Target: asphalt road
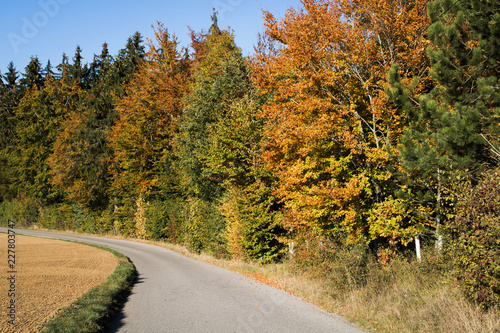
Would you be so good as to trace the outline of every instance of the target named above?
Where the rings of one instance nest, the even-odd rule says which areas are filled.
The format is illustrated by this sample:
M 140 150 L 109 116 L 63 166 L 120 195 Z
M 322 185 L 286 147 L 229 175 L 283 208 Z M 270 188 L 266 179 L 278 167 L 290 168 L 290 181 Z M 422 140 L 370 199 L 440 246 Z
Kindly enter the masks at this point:
M 364 332 L 340 317 L 322 311 L 313 305 L 272 287 L 257 282 L 240 274 L 190 258 L 164 248 L 130 241 L 25 230 L 15 230 L 19 234 L 77 241 L 109 247 L 129 257 L 138 270 L 138 279 L 120 314 L 113 324 L 112 332 L 148 333 L 165 332 L 289 332 L 335 332 L 350 333 Z M 0 228 L 3 233 L 7 229 Z

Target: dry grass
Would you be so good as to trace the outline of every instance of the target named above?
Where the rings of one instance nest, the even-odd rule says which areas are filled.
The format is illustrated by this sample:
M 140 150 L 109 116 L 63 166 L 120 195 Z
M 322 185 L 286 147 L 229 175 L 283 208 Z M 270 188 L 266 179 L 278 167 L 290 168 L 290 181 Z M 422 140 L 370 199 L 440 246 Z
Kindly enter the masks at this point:
M 485 312 L 475 305 L 465 300 L 462 294 L 452 283 L 452 277 L 437 270 L 423 269 L 416 264 L 401 263 L 371 271 L 364 286 L 357 286 L 341 290 L 337 289 L 329 283 L 327 275 L 313 277 L 309 274 L 296 274 L 292 273 L 295 267 L 289 263 L 263 267 L 263 271 L 269 278 L 278 282 L 282 287 L 307 300 L 318 305 L 326 310 L 343 316 L 367 330 L 377 332 L 462 332 L 473 333 L 500 332 L 500 312 L 498 308 Z
M 395 272 L 393 277 L 383 285 L 376 281 L 369 281 L 366 286 L 352 290 L 341 296 L 340 300 L 347 308 L 346 317 L 362 322 L 364 326 L 374 331 L 393 332 L 499 332 L 500 312 L 496 310 L 485 313 L 477 306 L 466 301 L 460 291 L 450 283 L 451 279 L 445 276 L 424 277 L 423 273 L 409 266 Z

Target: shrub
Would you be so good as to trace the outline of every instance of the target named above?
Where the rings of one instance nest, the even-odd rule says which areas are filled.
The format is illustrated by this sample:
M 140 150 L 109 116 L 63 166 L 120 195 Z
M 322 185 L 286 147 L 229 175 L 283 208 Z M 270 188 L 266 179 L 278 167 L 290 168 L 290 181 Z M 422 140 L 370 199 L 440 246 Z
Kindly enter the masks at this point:
M 470 187 L 467 194 L 457 203 L 456 217 L 447 225 L 452 239 L 450 251 L 454 254 L 456 265 L 455 273 L 465 294 L 484 308 L 488 308 L 500 304 L 500 168 L 486 173 L 476 186 Z
M 184 216 L 180 233 L 181 242 L 191 251 L 197 253 L 205 252 L 218 257 L 222 257 L 226 255 L 226 242 L 224 237 L 225 223 L 220 213 L 213 202 L 209 202 L 198 198 L 191 198 L 186 201 Z
M 53 229 L 66 230 L 66 218 L 64 210 L 60 209 L 60 207 L 53 205 L 49 206 L 45 206 L 40 209 L 40 215 L 38 221 L 39 225 L 43 228 L 49 229 Z
M 16 227 L 28 227 L 37 222 L 39 215 L 39 209 L 36 201 L 29 197 L 21 195 L 17 199 L 10 201 L 3 201 L 0 205 L 0 225 L 7 226 L 8 221 L 12 220 L 16 222 Z
M 134 214 L 135 236 L 141 239 L 145 239 L 146 237 L 146 212 L 148 204 L 144 199 L 144 195 L 139 195 L 139 196 L 136 201 L 135 205 L 136 209 Z
M 148 203 L 146 214 L 146 229 L 147 237 L 154 240 L 167 239 L 169 242 L 178 243 L 179 239 L 179 232 L 182 219 L 182 207 L 184 203 L 181 198 L 173 197 L 168 197 L 161 200 L 155 199 Z
M 134 236 L 136 231 L 134 217 L 136 210 L 134 203 L 130 198 L 128 198 L 116 204 L 116 208 L 113 209 L 112 217 L 114 221 L 114 225 L 116 228 L 118 233 L 126 237 Z
M 232 187 L 227 192 L 221 201 L 219 210 L 224 217 L 227 225 L 225 236 L 227 240 L 229 251 L 233 257 L 248 260 L 256 260 L 264 263 L 269 262 L 276 261 L 282 257 L 284 253 L 284 245 L 279 239 L 284 232 L 278 222 L 278 215 L 270 209 L 271 204 L 269 198 L 257 192 L 247 191 Z
M 4 201 L 0 203 L 0 226 L 5 227 L 7 227 L 9 221 L 15 221 L 17 224 L 17 220 L 15 217 L 15 206 L 14 202 L 10 201 Z
M 358 242 L 347 244 L 344 240 L 313 237 L 308 238 L 310 239 L 299 240 L 296 245 L 296 249 L 293 262 L 298 270 L 325 280 L 333 292 L 347 290 L 352 290 L 364 285 L 366 283 L 368 274 L 371 268 L 376 262 L 376 258 L 373 254 L 364 240 L 358 240 Z

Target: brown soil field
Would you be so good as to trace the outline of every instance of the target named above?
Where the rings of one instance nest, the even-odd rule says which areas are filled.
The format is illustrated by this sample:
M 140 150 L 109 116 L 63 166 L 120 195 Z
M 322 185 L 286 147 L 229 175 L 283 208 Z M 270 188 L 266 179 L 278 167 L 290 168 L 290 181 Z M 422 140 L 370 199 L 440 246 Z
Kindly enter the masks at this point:
M 8 295 L 11 284 L 9 277 L 11 276 L 8 259 L 8 239 L 7 234 L 0 234 L 0 267 L 2 274 L 0 281 L 0 305 L 1 309 L 0 332 L 37 332 L 43 324 L 56 315 L 61 308 L 67 307 L 87 291 L 105 282 L 115 269 L 119 261 L 112 253 L 86 245 L 47 239 L 16 235 L 15 242 L 15 293 L 16 317 L 14 326 L 10 322 L 8 305 L 12 298 Z

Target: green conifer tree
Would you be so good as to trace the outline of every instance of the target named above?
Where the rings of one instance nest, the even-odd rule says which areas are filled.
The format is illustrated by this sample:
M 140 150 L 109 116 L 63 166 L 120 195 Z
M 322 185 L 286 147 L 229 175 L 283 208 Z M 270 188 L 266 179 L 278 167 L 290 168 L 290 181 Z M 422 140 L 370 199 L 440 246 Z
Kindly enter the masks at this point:
M 40 88 L 43 86 L 43 78 L 41 64 L 38 57 L 32 57 L 29 63 L 25 69 L 25 73 L 23 73 L 20 82 L 23 87 L 27 88 L 31 88 L 35 87 Z
M 90 78 L 88 64 L 84 64 L 83 62 L 82 49 L 78 46 L 77 46 L 73 60 L 73 64 L 69 66 L 69 74 L 74 81 L 82 88 L 85 89 L 89 88 L 90 81 L 89 83 Z
M 431 75 L 435 82 L 435 86 L 429 93 L 414 99 L 418 103 L 412 103 L 408 91 L 399 83 L 396 66 L 389 74 L 393 89 L 388 92 L 394 101 L 407 111 L 410 121 L 410 127 L 402 139 L 402 157 L 403 163 L 419 195 L 422 204 L 432 204 L 436 221 L 437 237 L 441 238 L 440 226 L 442 221 L 441 214 L 443 185 L 458 171 L 466 172 L 471 176 L 476 176 L 484 170 L 493 167 L 500 156 L 494 155 L 498 148 L 500 129 L 500 54 L 498 50 L 500 39 L 500 2 L 487 0 L 434 0 L 429 6 L 428 10 L 432 23 L 428 30 L 428 35 L 433 44 L 428 53 L 431 63 Z
M 19 75 L 12 61 L 8 66 L 7 71 L 0 79 L 2 85 L 0 95 L 0 201 L 11 199 L 14 195 L 10 189 L 13 179 L 12 167 L 9 156 L 14 146 L 15 141 L 16 123 L 14 117 L 14 111 L 22 95 L 18 80 Z
M 64 121 L 71 110 L 75 109 L 80 98 L 80 91 L 77 86 L 67 86 L 62 81 L 51 78 L 45 82 L 45 87 L 38 89 L 35 84 L 24 96 L 15 109 L 16 135 L 15 148 L 9 157 L 13 168 L 15 181 L 14 186 L 17 193 L 24 193 L 31 197 L 50 203 L 61 199 L 61 192 L 54 188 L 51 184 L 50 170 L 47 159 L 52 152 L 54 142 Z
M 114 75 L 118 78 L 116 79 L 123 82 L 127 82 L 131 77 L 138 69 L 140 63 L 144 60 L 146 52 L 143 43 L 143 39 L 142 35 L 138 31 L 134 35 L 128 38 L 125 48 L 121 49 L 118 54 L 114 63 L 115 70 Z

